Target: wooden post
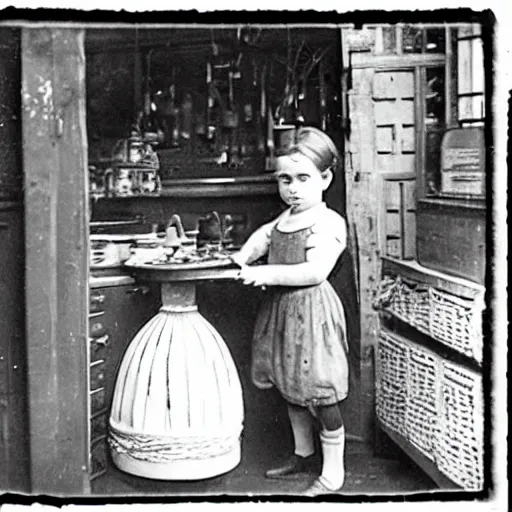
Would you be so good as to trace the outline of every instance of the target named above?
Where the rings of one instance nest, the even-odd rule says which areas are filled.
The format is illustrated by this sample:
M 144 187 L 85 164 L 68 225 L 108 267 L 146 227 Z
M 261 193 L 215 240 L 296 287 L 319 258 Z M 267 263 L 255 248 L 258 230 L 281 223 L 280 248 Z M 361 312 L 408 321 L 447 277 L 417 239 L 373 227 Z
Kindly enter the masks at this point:
M 351 134 L 350 147 L 352 166 L 346 170 L 347 211 L 349 223 L 358 241 L 358 269 L 361 324 L 360 367 L 359 414 L 360 435 L 369 441 L 372 437 L 373 403 L 372 351 L 378 329 L 378 324 L 376 314 L 372 307 L 373 293 L 379 271 L 378 244 L 378 205 L 375 178 L 375 131 L 373 109 L 372 88 L 374 69 L 352 69 L 352 89 L 349 93 L 349 109 L 351 117 Z
M 26 217 L 26 293 L 28 372 L 32 493 L 79 495 L 88 490 L 88 424 L 87 361 L 88 241 L 87 162 L 85 116 L 85 63 L 83 30 L 43 27 L 22 29 L 22 114 Z

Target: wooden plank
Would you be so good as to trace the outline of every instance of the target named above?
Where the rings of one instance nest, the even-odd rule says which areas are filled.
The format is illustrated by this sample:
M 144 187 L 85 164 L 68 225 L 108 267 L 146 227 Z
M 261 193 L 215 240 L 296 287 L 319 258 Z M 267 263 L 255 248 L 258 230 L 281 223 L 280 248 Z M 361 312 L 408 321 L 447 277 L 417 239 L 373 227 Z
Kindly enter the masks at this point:
M 85 62 L 82 30 L 47 28 L 22 28 L 22 73 L 23 95 L 22 118 L 25 176 L 26 226 L 26 287 L 28 371 L 32 493 L 79 495 L 89 488 L 88 464 L 87 350 L 88 217 L 85 110 Z
M 418 197 L 423 197 L 425 194 L 425 176 L 430 169 L 435 166 L 435 162 L 431 161 L 427 162 L 425 157 L 426 153 L 426 146 L 429 142 L 426 135 L 427 131 L 425 124 L 426 86 L 426 68 L 416 68 L 415 73 L 415 95 L 416 99 L 415 106 L 415 120 L 416 142 L 416 164 L 415 168 L 416 174 L 416 188 Z
M 404 233 L 403 256 L 406 259 L 411 259 L 416 258 L 416 181 L 414 180 L 403 182 L 403 221 Z
M 408 173 L 415 172 L 416 167 L 415 164 L 415 154 L 402 154 L 380 154 L 376 155 L 376 168 L 377 172 L 391 172 L 395 170 Z
M 352 70 L 368 68 L 377 70 L 381 69 L 392 70 L 403 70 L 410 69 L 416 66 L 443 66 L 445 62 L 445 54 L 417 54 L 395 55 L 381 55 L 377 56 L 365 53 L 354 53 L 352 56 Z M 399 40 L 397 38 L 397 48 Z
M 416 134 L 415 126 L 413 125 L 411 126 L 406 126 L 402 127 L 401 151 L 402 152 L 407 152 L 414 153 L 416 148 L 415 138 Z
M 392 100 L 397 99 L 414 98 L 414 75 L 413 71 L 382 71 L 375 73 L 373 85 L 373 97 L 376 99 L 388 99 Z M 400 113 L 395 112 L 395 116 Z
M 165 180 L 162 187 L 161 196 L 176 197 L 222 197 L 243 196 L 266 195 L 277 195 L 278 191 L 276 182 L 272 173 L 262 176 L 257 176 L 245 179 L 240 178 L 222 179 L 198 179 L 196 180 L 174 179 Z
M 394 142 L 394 126 L 376 126 L 376 151 L 379 153 L 385 153 L 390 154 L 394 152 L 395 145 Z
M 376 249 L 377 243 L 376 202 L 367 199 L 375 196 L 374 160 L 375 156 L 375 125 L 373 111 L 372 89 L 373 69 L 354 71 L 353 87 L 349 96 L 352 127 L 352 136 L 350 142 L 351 157 L 347 166 L 346 183 L 347 211 L 350 225 L 358 242 L 358 252 L 357 256 L 360 311 L 360 352 L 359 356 L 360 372 L 359 402 L 358 409 L 361 435 L 366 439 L 372 439 L 373 408 L 373 382 L 368 377 L 372 372 L 371 350 L 376 333 L 374 317 L 376 312 L 372 309 L 373 284 L 376 273 Z

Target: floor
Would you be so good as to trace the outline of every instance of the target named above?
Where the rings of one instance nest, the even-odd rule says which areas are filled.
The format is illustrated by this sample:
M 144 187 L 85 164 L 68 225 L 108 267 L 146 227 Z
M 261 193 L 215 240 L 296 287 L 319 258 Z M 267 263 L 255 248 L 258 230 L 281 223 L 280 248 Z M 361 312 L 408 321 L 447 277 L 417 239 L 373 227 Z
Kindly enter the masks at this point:
M 250 497 L 259 496 L 278 496 L 285 495 L 291 497 L 300 495 L 314 479 L 315 475 L 306 475 L 302 478 L 292 481 L 267 480 L 263 475 L 264 471 L 278 457 L 268 453 L 261 457 L 250 460 L 246 454 L 239 466 L 225 475 L 198 482 L 164 482 L 150 480 L 129 475 L 111 467 L 106 475 L 99 478 L 94 485 L 94 496 L 165 496 L 169 497 L 192 496 L 217 496 L 221 495 Z M 402 494 L 432 491 L 436 489 L 435 484 L 420 470 L 404 460 L 375 458 L 367 448 L 349 443 L 346 456 L 346 481 L 339 495 Z
M 242 441 L 242 459 L 239 465 L 229 473 L 210 479 L 192 482 L 178 481 L 158 481 L 137 477 L 123 472 L 111 465 L 107 473 L 93 482 L 93 495 L 98 496 L 133 496 L 151 497 L 158 496 L 173 497 L 242 496 L 247 497 L 286 496 L 289 500 L 299 496 L 315 478 L 314 474 L 307 474 L 295 481 L 271 480 L 264 478 L 265 470 L 283 459 L 293 451 L 291 432 L 284 412 L 279 406 L 279 397 L 267 391 L 265 408 L 260 404 L 259 408 L 246 408 L 245 425 Z M 372 446 L 360 442 L 348 441 L 346 448 L 346 481 L 339 495 L 402 494 L 433 491 L 438 487 L 416 466 L 392 444 L 387 447 L 386 457 L 376 457 Z M 262 411 L 272 411 L 272 414 L 262 415 Z

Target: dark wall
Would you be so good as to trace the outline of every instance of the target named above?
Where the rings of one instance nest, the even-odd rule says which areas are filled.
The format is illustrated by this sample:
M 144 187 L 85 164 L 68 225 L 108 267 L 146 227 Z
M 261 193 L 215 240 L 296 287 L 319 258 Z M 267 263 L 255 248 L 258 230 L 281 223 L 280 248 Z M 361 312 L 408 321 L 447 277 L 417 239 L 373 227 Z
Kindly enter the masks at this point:
M 19 200 L 22 195 L 22 181 L 21 154 L 22 149 L 21 138 L 21 68 L 20 45 L 20 28 L 14 28 L 0 27 L 0 200 Z
M 24 276 L 25 251 L 24 234 L 23 190 L 21 122 L 21 61 L 20 28 L 0 27 L 0 491 L 29 492 L 30 479 L 29 468 L 29 448 L 27 406 L 27 363 L 25 325 Z

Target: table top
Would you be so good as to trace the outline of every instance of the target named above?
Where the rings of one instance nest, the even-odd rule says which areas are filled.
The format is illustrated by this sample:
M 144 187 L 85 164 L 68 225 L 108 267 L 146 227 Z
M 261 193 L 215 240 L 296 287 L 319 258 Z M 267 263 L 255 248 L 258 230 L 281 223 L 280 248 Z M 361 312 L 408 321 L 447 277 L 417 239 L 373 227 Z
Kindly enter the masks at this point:
M 125 264 L 126 269 L 140 280 L 158 282 L 195 281 L 235 279 L 239 272 L 239 267 L 229 259 L 222 260 L 214 259 L 196 262 L 178 263 L 161 263 L 156 264 L 148 263 L 129 263 Z

